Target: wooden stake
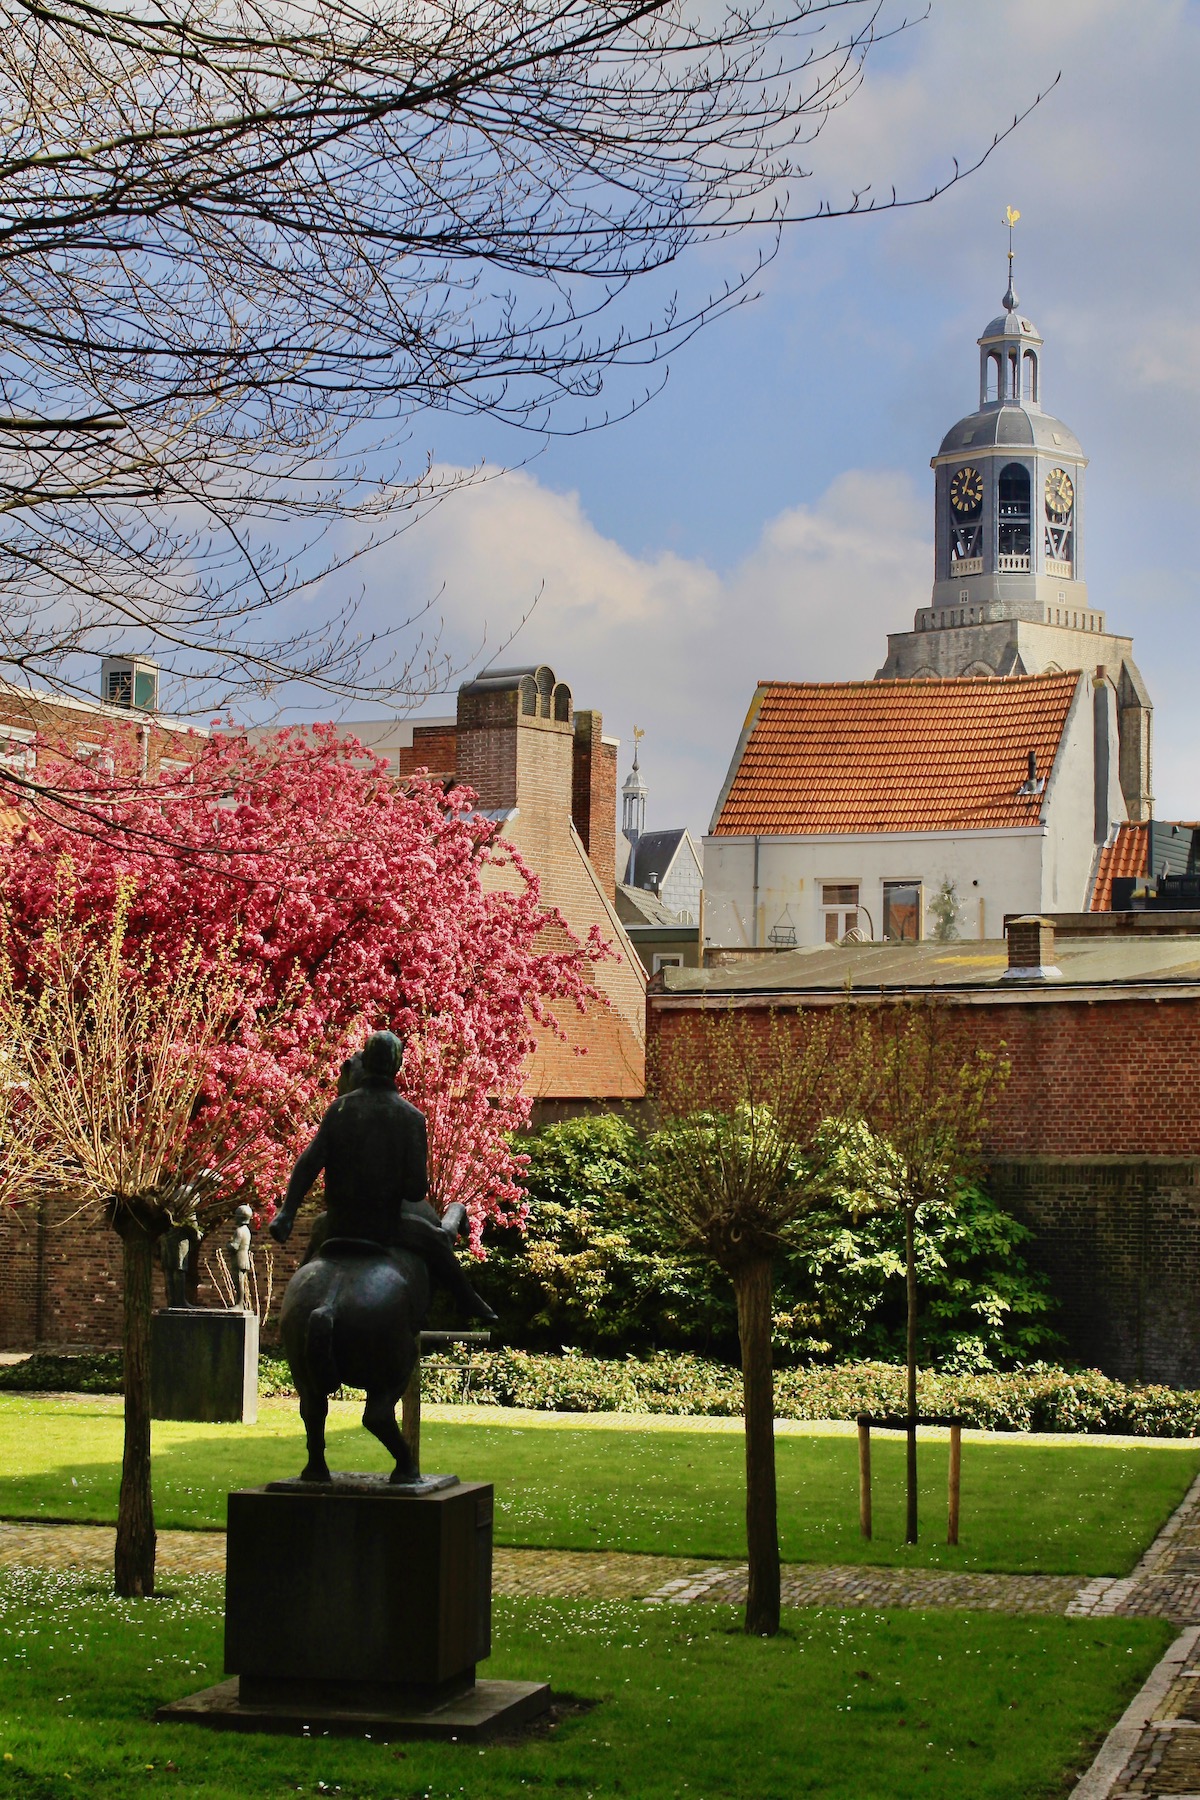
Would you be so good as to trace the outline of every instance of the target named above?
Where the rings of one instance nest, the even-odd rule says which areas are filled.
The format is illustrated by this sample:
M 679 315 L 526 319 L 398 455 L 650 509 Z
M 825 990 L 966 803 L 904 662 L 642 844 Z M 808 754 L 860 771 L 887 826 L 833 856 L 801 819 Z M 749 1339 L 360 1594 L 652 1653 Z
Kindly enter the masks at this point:
M 872 1537 L 871 1457 L 870 1438 L 870 1420 L 861 1415 L 858 1420 L 860 1530 L 861 1536 L 869 1541 Z
M 421 1409 L 421 1359 L 418 1355 L 411 1377 L 402 1397 L 401 1430 L 418 1467 L 420 1460 Z
M 955 1422 L 950 1428 L 948 1491 L 948 1525 L 947 1544 L 956 1547 L 959 1541 L 960 1491 L 961 1471 L 961 1425 Z

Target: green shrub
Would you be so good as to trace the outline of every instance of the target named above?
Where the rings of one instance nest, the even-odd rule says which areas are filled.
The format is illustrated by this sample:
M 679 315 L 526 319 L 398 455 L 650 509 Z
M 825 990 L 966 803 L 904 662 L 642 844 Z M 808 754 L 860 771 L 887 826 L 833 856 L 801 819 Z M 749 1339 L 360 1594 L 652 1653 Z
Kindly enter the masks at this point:
M 741 1409 L 741 1373 L 729 1365 L 681 1352 L 606 1360 L 574 1352 L 556 1356 L 509 1349 L 480 1351 L 461 1348 L 423 1359 L 422 1390 L 425 1401 L 526 1407 L 547 1412 L 635 1412 L 695 1416 L 739 1416 Z M 1200 1437 L 1200 1393 L 1157 1386 L 1129 1386 L 1094 1371 L 1068 1371 L 1043 1363 L 1022 1369 L 981 1374 L 922 1371 L 918 1379 L 920 1411 L 925 1418 L 958 1419 L 971 1426 L 1002 1431 L 1096 1432 L 1138 1436 Z M 893 1363 L 867 1362 L 849 1365 L 796 1367 L 775 1372 L 777 1417 L 798 1420 L 853 1419 L 861 1412 L 894 1417 L 902 1408 L 905 1370 Z M 0 1389 L 26 1391 L 120 1392 L 120 1355 L 111 1351 L 88 1356 L 37 1355 L 22 1363 L 0 1367 Z M 288 1365 L 275 1356 L 260 1359 L 260 1394 L 291 1395 Z
M 60 1354 L 39 1351 L 19 1363 L 0 1365 L 0 1390 L 22 1392 L 70 1392 L 100 1394 L 120 1393 L 122 1389 L 122 1356 L 119 1350 Z
M 576 1349 L 601 1355 L 680 1349 L 737 1361 L 736 1313 L 731 1285 L 713 1266 L 664 1250 L 650 1209 L 641 1199 L 642 1146 L 637 1130 L 620 1118 L 609 1115 L 551 1125 L 522 1141 L 530 1162 L 523 1180 L 530 1202 L 527 1230 L 488 1234 L 488 1261 L 480 1273 L 480 1287 L 501 1315 L 501 1337 L 524 1349 Z M 1052 1327 L 1053 1300 L 1044 1278 L 1028 1269 L 1023 1252 L 1032 1234 L 978 1187 L 968 1187 L 947 1207 L 923 1207 L 917 1234 L 918 1277 L 922 1299 L 921 1359 L 943 1369 L 985 1371 L 1042 1357 L 1061 1342 Z M 904 1339 L 903 1219 L 893 1212 L 855 1218 L 856 1201 L 872 1184 L 867 1133 L 855 1164 L 850 1157 L 839 1202 L 806 1217 L 803 1240 L 776 1263 L 775 1342 L 781 1360 L 902 1359 Z

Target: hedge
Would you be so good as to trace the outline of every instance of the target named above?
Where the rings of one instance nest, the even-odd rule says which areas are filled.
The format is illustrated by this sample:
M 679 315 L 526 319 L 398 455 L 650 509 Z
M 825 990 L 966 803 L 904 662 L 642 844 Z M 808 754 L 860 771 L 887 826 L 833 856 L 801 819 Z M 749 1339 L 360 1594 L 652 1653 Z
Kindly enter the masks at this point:
M 741 1378 L 736 1368 L 683 1353 L 611 1360 L 577 1354 L 543 1355 L 501 1348 L 487 1351 L 456 1351 L 424 1359 L 422 1389 L 425 1401 L 522 1407 L 551 1412 L 637 1412 L 689 1416 L 737 1416 L 741 1409 Z M 1001 1431 L 1087 1432 L 1188 1438 L 1200 1435 L 1200 1393 L 1157 1386 L 1128 1386 L 1094 1371 L 1075 1372 L 1040 1363 L 1020 1370 L 982 1375 L 920 1374 L 918 1400 L 923 1417 L 957 1419 L 970 1426 Z M 869 1362 L 842 1366 L 787 1369 L 776 1372 L 776 1416 L 791 1420 L 852 1419 L 860 1412 L 892 1416 L 903 1409 L 904 1369 L 897 1365 Z M 23 1363 L 0 1367 L 0 1389 L 24 1391 L 120 1392 L 120 1355 L 112 1352 L 89 1356 L 35 1355 Z M 265 1355 L 260 1362 L 260 1391 L 267 1396 L 293 1392 L 286 1363 Z

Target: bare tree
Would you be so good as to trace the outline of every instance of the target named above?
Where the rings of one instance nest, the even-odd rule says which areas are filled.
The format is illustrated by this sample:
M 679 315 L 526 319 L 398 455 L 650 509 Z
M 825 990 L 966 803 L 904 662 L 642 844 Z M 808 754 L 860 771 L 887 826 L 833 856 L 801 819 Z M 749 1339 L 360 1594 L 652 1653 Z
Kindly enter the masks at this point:
M 0 1039 L 5 1045 L 10 1079 L 21 1098 L 20 1132 L 0 1137 L 0 1190 L 29 1200 L 32 1158 L 42 1179 L 102 1216 L 122 1241 L 124 1440 L 115 1550 L 115 1587 L 124 1596 L 153 1593 L 156 1543 L 151 1487 L 150 1340 L 154 1252 L 162 1233 L 212 1196 L 240 1149 L 231 1125 L 235 1094 L 216 1106 L 205 1092 L 212 1073 L 212 1051 L 233 1030 L 245 1003 L 231 963 L 185 948 L 168 977 L 154 984 L 138 981 L 124 941 L 133 886 L 118 895 L 111 930 L 98 944 L 73 917 L 72 871 L 60 866 L 58 906 L 24 973 L 15 966 L 10 942 L 0 947 Z M 194 1117 L 200 1098 L 208 1098 L 207 1124 L 198 1130 Z
M 657 384 L 653 371 L 602 400 L 606 377 L 619 365 L 655 365 L 710 317 L 744 298 L 761 253 L 719 293 L 634 316 L 627 305 L 632 284 L 667 267 L 698 241 L 838 210 L 797 203 L 802 150 L 852 93 L 880 24 L 874 0 L 561 0 L 549 7 L 522 0 L 158 0 L 0 0 L 0 277 L 0 660 L 19 681 L 71 691 L 97 651 L 132 643 L 192 682 L 184 707 L 217 709 L 246 694 L 281 696 L 297 680 L 329 697 L 395 700 L 446 674 L 435 637 L 413 647 L 421 610 L 376 638 L 360 636 L 344 575 L 322 588 L 318 622 L 280 623 L 279 603 L 336 572 L 353 553 L 319 547 L 325 523 L 354 513 L 388 535 L 438 499 L 446 484 L 423 457 L 404 464 L 406 433 L 427 410 L 494 417 L 531 432 L 592 426 Z M 871 194 L 851 194 L 841 211 L 870 210 Z
M 736 1296 L 744 1389 L 747 1537 L 749 1580 L 744 1630 L 751 1635 L 774 1635 L 780 1624 L 780 1575 L 775 1468 L 772 1348 L 772 1263 L 777 1254 L 802 1228 L 805 1215 L 822 1201 L 837 1172 L 838 1120 L 846 1105 L 845 1066 L 839 1053 L 845 1033 L 841 1016 L 805 1019 L 803 1034 L 790 1030 L 775 1012 L 764 1023 L 725 1009 L 697 1013 L 654 1053 L 650 1093 L 660 1125 L 650 1139 L 646 1190 L 668 1233 L 684 1249 L 706 1255 L 730 1277 Z
M 929 999 L 902 1002 L 863 1016 L 852 1059 L 864 1075 L 863 1114 L 873 1134 L 868 1170 L 872 1190 L 862 1196 L 864 1206 L 879 1211 L 893 1210 L 903 1219 L 906 1293 L 906 1542 L 918 1542 L 917 1447 L 916 1443 L 919 1300 L 915 1252 L 915 1231 L 925 1206 L 952 1207 L 960 1189 L 981 1173 L 982 1143 L 990 1103 L 1009 1075 L 1005 1058 L 964 1041 L 954 1030 L 946 1003 Z

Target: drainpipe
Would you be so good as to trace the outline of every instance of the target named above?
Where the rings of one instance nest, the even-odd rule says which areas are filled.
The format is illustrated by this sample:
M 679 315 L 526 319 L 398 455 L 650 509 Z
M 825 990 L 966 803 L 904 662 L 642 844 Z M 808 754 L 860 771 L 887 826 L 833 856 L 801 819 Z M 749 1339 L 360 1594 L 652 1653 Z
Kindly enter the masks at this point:
M 756 834 L 753 840 L 754 847 L 753 854 L 753 887 L 752 910 L 752 947 L 758 947 L 759 935 L 758 925 L 759 917 L 759 875 L 760 837 Z

